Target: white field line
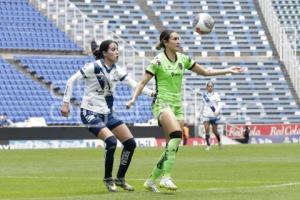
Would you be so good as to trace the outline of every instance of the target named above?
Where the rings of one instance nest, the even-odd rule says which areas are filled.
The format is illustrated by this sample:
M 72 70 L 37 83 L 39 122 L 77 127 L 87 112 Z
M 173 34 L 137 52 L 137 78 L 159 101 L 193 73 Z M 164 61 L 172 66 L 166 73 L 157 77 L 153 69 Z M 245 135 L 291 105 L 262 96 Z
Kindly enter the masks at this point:
M 219 188 L 193 189 L 180 189 L 176 192 L 193 192 L 197 191 L 202 192 L 208 191 L 223 192 L 229 192 L 243 190 L 243 193 L 246 189 L 248 191 L 259 190 L 263 190 L 269 188 L 279 188 L 300 185 L 300 182 L 292 182 L 294 183 L 290 183 L 274 184 L 257 186 L 245 187 L 225 188 Z M 72 199 L 77 198 L 88 199 L 94 197 L 98 199 L 100 197 L 98 196 L 106 195 L 105 193 L 103 194 L 81 195 L 60 196 L 53 197 L 49 197 L 29 198 L 31 197 L 23 198 L 10 198 L 0 199 L 3 200 L 40 200 L 40 199 L 44 200 L 63 199 Z M 142 180 L 140 179 L 129 179 L 132 180 Z M 147 191 L 139 191 L 142 192 L 149 192 Z M 157 196 L 160 193 L 156 193 Z M 55 177 L 50 177 L 53 178 L 57 178 Z M 196 182 L 200 182 L 198 181 L 193 181 Z M 110 194 L 112 193 L 107 193 Z
M 259 190 L 271 188 L 280 188 L 300 185 L 300 182 L 287 182 L 289 183 L 270 184 L 255 186 L 246 186 L 230 188 L 210 188 L 200 189 L 202 188 L 194 189 L 181 189 L 177 191 L 179 192 L 196 191 L 205 191 L 228 192 L 236 190 L 244 190 L 242 191 L 249 190 Z M 97 178 L 96 176 L 95 178 L 89 177 L 91 178 L 83 177 L 52 177 L 50 176 L 46 177 L 40 176 L 42 177 L 34 176 L 0 176 L 0 177 L 4 178 L 23 179 L 50 179 L 71 180 L 85 179 L 92 180 L 101 180 L 101 178 Z M 220 180 L 200 180 L 180 179 L 176 179 L 177 181 L 188 182 L 200 183 L 203 182 L 220 182 Z M 245 181 L 247 182 L 240 180 L 241 181 L 235 180 L 226 180 L 221 182 L 229 182 L 254 183 L 258 183 L 261 181 Z M 75 196 L 77 195 L 73 196 L 70 196 L 42 198 L 43 199 L 52 199 L 69 198 L 80 197 L 85 195 L 81 195 Z M 132 179 L 127 179 L 130 180 L 139 181 L 143 181 L 146 179 L 138 179 L 130 178 Z M 38 199 L 42 199 L 40 198 L 17 198 L 20 199 L 33 199 L 31 200 Z M 96 195 L 87 195 L 90 196 L 98 196 Z M 12 200 L 10 199 L 2 199 L 5 200 Z
M 243 193 L 246 189 L 248 191 L 259 190 L 263 190 L 269 188 L 279 188 L 300 185 L 300 182 L 295 182 L 291 183 L 276 184 L 266 185 L 257 186 L 245 187 L 225 188 L 219 188 L 193 189 L 180 189 L 176 192 L 196 192 L 194 191 L 203 192 L 207 191 L 224 192 L 229 192 L 243 190 Z M 60 196 L 52 197 L 28 198 L 10 198 L 0 199 L 3 200 L 40 200 L 40 199 L 44 200 L 63 199 L 72 199 L 76 198 L 87 199 L 94 197 L 98 199 L 101 195 L 107 195 L 105 193 L 103 194 L 81 195 Z M 133 180 L 141 180 L 139 179 L 130 179 Z M 142 192 L 149 192 L 147 191 L 139 191 Z M 157 196 L 161 193 L 156 193 Z M 193 182 L 197 182 L 199 181 L 195 181 Z M 110 194 L 112 193 L 107 193 Z

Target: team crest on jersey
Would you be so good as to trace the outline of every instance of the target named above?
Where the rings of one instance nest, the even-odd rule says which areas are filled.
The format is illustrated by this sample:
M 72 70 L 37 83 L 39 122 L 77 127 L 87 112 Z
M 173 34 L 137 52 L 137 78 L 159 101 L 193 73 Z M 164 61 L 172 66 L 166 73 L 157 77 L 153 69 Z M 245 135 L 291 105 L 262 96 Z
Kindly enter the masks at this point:
M 158 57 L 155 57 L 152 63 L 159 66 L 161 65 L 161 62 Z

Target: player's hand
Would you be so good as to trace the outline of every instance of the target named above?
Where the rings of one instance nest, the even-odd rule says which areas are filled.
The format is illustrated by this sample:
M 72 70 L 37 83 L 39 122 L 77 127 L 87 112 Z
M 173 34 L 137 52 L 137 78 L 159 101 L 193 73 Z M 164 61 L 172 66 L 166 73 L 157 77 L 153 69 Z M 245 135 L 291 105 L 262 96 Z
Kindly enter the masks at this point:
M 214 115 L 217 116 L 221 113 L 218 112 L 214 112 Z
M 135 101 L 136 100 L 132 100 L 132 99 L 126 103 L 126 109 L 129 109 L 134 105 Z
M 62 116 L 67 117 L 69 116 L 70 112 L 69 108 L 69 104 L 65 102 L 62 106 L 61 108 L 61 112 Z
M 241 73 L 245 71 L 245 68 L 236 66 L 233 66 L 229 68 L 229 72 L 233 74 L 236 74 Z

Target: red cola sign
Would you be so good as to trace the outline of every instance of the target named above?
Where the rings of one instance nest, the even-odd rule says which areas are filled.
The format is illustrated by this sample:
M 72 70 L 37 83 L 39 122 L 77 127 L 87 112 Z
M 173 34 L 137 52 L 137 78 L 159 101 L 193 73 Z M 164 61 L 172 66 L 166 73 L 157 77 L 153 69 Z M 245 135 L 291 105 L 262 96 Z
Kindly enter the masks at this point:
M 300 135 L 300 125 L 299 123 L 297 124 L 257 124 L 247 125 L 250 129 L 250 136 L 273 136 L 282 135 L 286 136 L 291 135 Z M 228 137 L 235 138 L 243 138 L 243 134 L 245 130 L 246 125 L 242 124 L 231 125 L 229 124 L 227 125 L 226 126 L 226 134 Z

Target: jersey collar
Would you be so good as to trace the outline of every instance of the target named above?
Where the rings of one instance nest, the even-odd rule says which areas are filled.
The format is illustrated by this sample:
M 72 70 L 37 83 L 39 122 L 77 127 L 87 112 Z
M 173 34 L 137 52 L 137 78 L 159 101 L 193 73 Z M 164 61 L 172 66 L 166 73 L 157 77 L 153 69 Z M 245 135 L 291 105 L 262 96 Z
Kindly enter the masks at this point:
M 115 63 L 114 65 L 113 63 L 112 67 L 108 68 L 105 63 L 104 60 L 105 59 L 100 59 L 101 65 L 105 68 L 107 73 L 110 73 L 112 69 L 116 67 Z
M 176 52 L 175 56 L 176 54 L 175 61 L 173 61 L 170 59 L 169 58 L 167 55 L 165 50 L 164 49 L 164 53 L 166 57 L 170 62 L 175 63 L 177 62 L 177 54 Z

